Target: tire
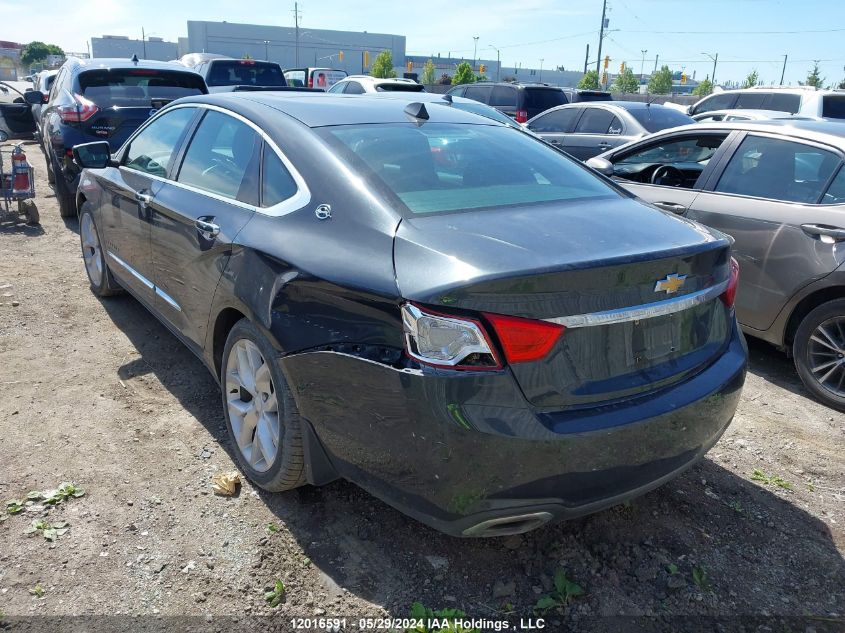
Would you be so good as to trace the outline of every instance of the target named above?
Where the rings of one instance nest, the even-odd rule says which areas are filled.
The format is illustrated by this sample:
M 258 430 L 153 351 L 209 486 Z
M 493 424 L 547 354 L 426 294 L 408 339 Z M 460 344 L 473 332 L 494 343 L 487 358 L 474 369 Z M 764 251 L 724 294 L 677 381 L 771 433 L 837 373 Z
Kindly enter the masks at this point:
M 804 317 L 797 330 L 793 344 L 793 353 L 795 365 L 801 379 L 807 389 L 823 403 L 839 411 L 845 412 L 845 299 L 837 299 L 821 304 Z
M 223 353 L 220 376 L 223 408 L 230 440 L 238 465 L 250 481 L 267 491 L 277 492 L 290 490 L 305 484 L 303 441 L 299 414 L 288 385 L 278 365 L 276 351 L 263 334 L 246 319 L 241 319 L 232 329 L 228 336 Z
M 45 159 L 47 176 L 48 184 L 53 185 L 55 184 L 55 173 L 52 167 L 52 161 L 45 151 L 42 145 L 42 153 L 44 153 Z
M 59 207 L 60 216 L 63 218 L 76 217 L 77 212 L 74 195 L 71 191 L 66 179 L 63 174 L 61 169 L 56 160 L 52 159 L 51 163 L 54 176 L 54 188 Z
M 90 203 L 85 201 L 82 206 L 80 217 L 80 238 L 83 258 L 86 270 L 92 290 L 97 296 L 102 297 L 112 296 L 121 292 L 121 288 L 114 278 L 106 261 L 101 245 L 101 241 Z

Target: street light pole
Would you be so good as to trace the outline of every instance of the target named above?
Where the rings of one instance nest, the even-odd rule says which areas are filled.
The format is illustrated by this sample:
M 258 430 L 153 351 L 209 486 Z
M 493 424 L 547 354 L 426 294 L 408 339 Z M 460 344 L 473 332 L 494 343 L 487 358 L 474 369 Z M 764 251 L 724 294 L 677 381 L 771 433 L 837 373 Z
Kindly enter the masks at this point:
M 606 10 L 607 0 L 603 0 L 603 6 L 599 39 L 598 54 L 596 66 L 596 72 L 600 75 L 600 67 L 602 51 L 602 46 L 604 35 L 605 26 L 606 18 Z
M 299 15 L 298 4 L 296 1 L 295 4 L 294 14 L 295 20 L 295 64 L 298 68 L 299 64 Z
M 542 83 L 542 74 L 544 58 L 540 58 L 540 67 L 539 82 Z
M 268 50 L 268 46 L 270 42 L 269 40 L 263 40 L 263 41 L 265 48 L 265 61 L 269 61 Z
M 146 46 L 145 31 L 143 26 L 142 29 L 142 43 L 143 51 L 142 55 L 145 60 L 147 56 L 146 51 Z
M 645 55 L 648 53 L 647 49 L 641 49 L 642 56 L 641 65 L 640 76 L 641 80 L 643 76 L 644 64 Z
M 497 53 L 497 68 L 496 81 L 499 82 L 500 80 L 500 69 L 501 65 L 500 60 L 500 49 L 499 49 L 492 45 L 489 45 L 489 47 L 494 49 Z
M 477 56 L 477 45 L 479 38 L 479 36 L 473 36 L 474 41 L 474 45 L 473 66 L 473 71 L 475 71 L 476 62 Z

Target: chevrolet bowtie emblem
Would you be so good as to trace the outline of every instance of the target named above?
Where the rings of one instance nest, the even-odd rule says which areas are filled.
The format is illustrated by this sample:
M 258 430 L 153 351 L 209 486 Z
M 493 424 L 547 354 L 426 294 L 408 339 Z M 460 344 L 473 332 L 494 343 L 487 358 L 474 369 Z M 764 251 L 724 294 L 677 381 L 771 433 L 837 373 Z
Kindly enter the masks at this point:
M 668 295 L 676 292 L 684 285 L 687 275 L 679 275 L 676 273 L 667 275 L 667 277 L 656 282 L 654 289 L 655 292 L 662 291 L 666 292 Z

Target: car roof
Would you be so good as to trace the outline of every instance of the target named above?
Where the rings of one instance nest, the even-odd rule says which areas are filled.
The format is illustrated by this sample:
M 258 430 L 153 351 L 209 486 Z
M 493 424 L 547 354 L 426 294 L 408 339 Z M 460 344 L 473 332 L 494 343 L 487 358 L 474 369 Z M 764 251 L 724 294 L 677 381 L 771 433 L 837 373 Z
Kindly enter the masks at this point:
M 255 111 L 255 106 L 260 105 L 286 114 L 311 127 L 364 124 L 401 123 L 414 120 L 404 111 L 408 104 L 417 102 L 424 103 L 422 99 L 384 98 L 375 99 L 352 95 L 317 92 L 269 92 L 238 92 L 201 95 L 181 99 L 176 103 L 204 103 L 219 106 L 247 116 L 245 110 Z M 431 122 L 491 125 L 500 125 L 490 119 L 455 108 L 432 108 L 428 110 Z
M 356 80 L 366 80 L 371 81 L 374 83 L 418 83 L 411 79 L 403 78 L 380 78 L 368 75 L 358 74 L 356 75 L 348 75 L 343 79 Z
M 129 58 L 90 58 L 86 59 L 76 58 L 69 58 L 68 62 L 80 68 L 80 70 L 102 69 L 135 68 L 142 68 L 164 70 L 171 70 L 185 72 L 194 72 L 193 70 L 178 62 L 170 62 L 144 59 L 140 59 L 136 62 Z
M 845 153 L 845 122 L 817 120 L 791 119 L 777 119 L 771 120 L 716 122 L 702 122 L 673 128 L 660 132 L 660 134 L 668 133 L 714 131 L 747 131 L 752 132 L 775 133 L 806 140 L 819 142 L 834 146 Z
M 778 110 L 743 108 L 738 109 L 726 109 L 710 110 L 699 114 L 696 116 L 728 115 L 733 116 L 739 116 L 746 114 L 753 116 L 758 116 L 766 118 L 793 118 L 800 120 L 800 115 Z

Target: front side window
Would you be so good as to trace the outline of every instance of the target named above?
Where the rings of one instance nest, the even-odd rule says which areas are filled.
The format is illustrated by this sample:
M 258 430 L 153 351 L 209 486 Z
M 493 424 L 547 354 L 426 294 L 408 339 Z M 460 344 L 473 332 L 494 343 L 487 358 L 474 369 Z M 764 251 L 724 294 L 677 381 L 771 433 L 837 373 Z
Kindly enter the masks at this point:
M 698 163 L 703 166 L 710 160 L 726 137 L 722 135 L 707 135 L 678 138 L 673 137 L 647 146 L 627 155 L 620 160 L 616 161 L 617 165 L 650 163 L 648 164 L 656 164 Z
M 692 114 L 697 114 L 717 110 L 728 109 L 732 108 L 736 98 L 736 94 L 728 92 L 715 95 L 706 98 L 701 102 L 692 110 Z
M 151 122 L 132 139 L 123 161 L 124 166 L 130 169 L 161 177 L 166 177 L 168 168 L 182 136 L 195 114 L 196 108 L 177 108 L 165 112 Z
M 505 126 L 428 123 L 422 126 L 411 124 L 351 125 L 320 128 L 317 132 L 355 172 L 364 174 L 375 190 L 382 192 L 405 214 L 443 213 L 494 207 L 524 206 L 541 203 L 619 197 L 620 193 L 578 163 L 536 139 Z
M 491 86 L 470 86 L 467 87 L 463 96 L 486 104 L 491 93 Z
M 349 81 L 346 85 L 344 92 L 346 94 L 363 94 L 365 91 L 363 87 L 359 82 L 353 81 Z
M 817 203 L 830 177 L 841 162 L 835 153 L 803 143 L 768 137 L 750 135 L 745 138 L 728 163 L 715 189 L 719 192 L 802 203 Z
M 217 111 L 208 111 L 193 136 L 178 174 L 177 181 L 209 192 L 250 204 L 258 204 L 258 136 L 252 128 L 239 120 Z
M 735 106 L 738 109 L 762 109 L 767 98 L 771 96 L 771 93 L 755 91 L 753 92 L 740 93 Z

